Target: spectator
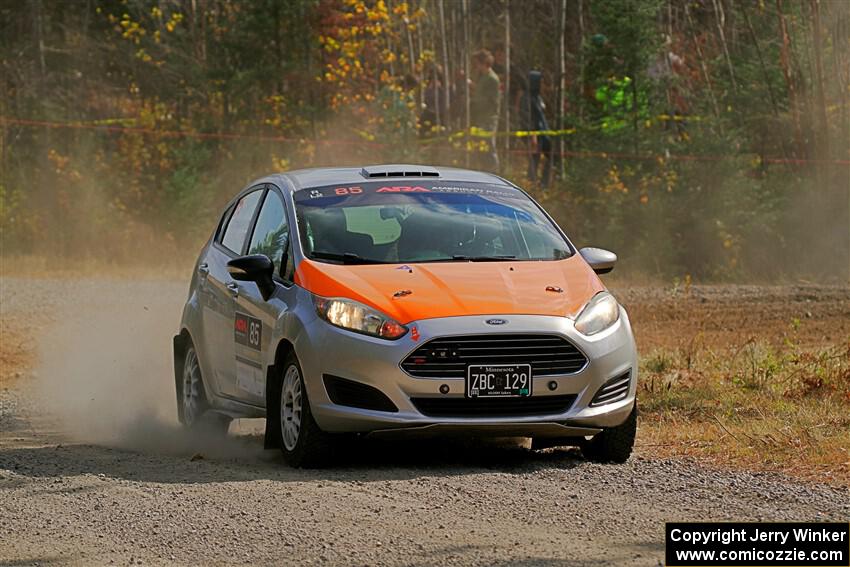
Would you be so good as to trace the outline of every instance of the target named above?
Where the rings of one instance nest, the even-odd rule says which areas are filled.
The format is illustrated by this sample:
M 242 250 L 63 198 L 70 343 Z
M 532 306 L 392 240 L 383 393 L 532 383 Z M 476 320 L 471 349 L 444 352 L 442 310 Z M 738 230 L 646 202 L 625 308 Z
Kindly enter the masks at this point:
M 462 67 L 459 66 L 455 71 L 454 76 L 449 78 L 450 96 L 451 96 L 450 103 L 448 110 L 448 120 L 447 124 L 450 130 L 456 130 L 465 128 L 465 124 L 466 92 L 465 88 L 467 83 L 470 83 Z
M 475 137 L 476 140 L 484 140 L 487 148 L 479 153 L 478 166 L 481 170 L 497 171 L 499 166 L 498 156 L 496 152 L 496 133 L 498 129 L 501 92 L 500 91 L 500 80 L 492 68 L 493 62 L 493 55 L 488 51 L 483 49 L 473 53 L 472 60 L 476 75 L 470 102 L 470 122 L 472 127 L 485 131 L 489 134 L 484 138 Z
M 542 75 L 541 71 L 530 71 L 528 81 L 528 91 L 523 95 L 522 108 L 523 129 L 533 131 L 548 131 L 549 127 L 545 114 L 545 104 L 541 95 Z M 529 158 L 528 175 L 530 182 L 537 185 L 538 173 L 542 156 L 543 159 L 543 170 L 540 185 L 544 190 L 548 188 L 551 179 L 552 163 L 552 141 L 550 136 L 545 134 L 536 134 L 529 136 Z
M 420 118 L 420 137 L 428 138 L 437 134 L 441 126 L 447 123 L 447 119 L 443 97 L 443 68 L 438 64 L 432 64 L 426 68 L 423 79 L 423 106 Z

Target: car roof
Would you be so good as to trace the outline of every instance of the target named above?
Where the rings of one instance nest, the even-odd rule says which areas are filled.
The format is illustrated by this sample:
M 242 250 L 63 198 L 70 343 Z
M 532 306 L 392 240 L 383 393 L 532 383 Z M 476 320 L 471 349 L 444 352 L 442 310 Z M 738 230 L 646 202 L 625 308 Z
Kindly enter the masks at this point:
M 416 179 L 437 180 L 441 182 L 481 182 L 514 188 L 515 186 L 499 176 L 490 173 L 458 168 L 402 164 L 385 164 L 381 165 L 350 167 L 329 167 L 301 169 L 270 175 L 253 183 L 271 182 L 281 186 L 281 189 L 296 191 L 330 185 L 345 185 L 396 179 L 403 179 L 409 181 Z

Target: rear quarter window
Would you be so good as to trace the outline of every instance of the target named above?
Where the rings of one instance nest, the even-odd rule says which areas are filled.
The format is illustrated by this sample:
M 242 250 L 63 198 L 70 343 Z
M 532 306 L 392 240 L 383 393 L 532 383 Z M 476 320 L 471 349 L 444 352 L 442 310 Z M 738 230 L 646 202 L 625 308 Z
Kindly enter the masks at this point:
M 237 254 L 241 254 L 253 216 L 263 192 L 261 188 L 247 194 L 240 199 L 236 204 L 222 236 L 221 244 L 230 251 Z

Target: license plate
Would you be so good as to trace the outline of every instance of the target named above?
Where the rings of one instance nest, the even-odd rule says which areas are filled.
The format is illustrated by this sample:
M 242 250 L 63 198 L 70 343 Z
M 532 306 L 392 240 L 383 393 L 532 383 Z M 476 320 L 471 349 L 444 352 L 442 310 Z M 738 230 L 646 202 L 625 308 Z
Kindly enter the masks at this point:
M 471 398 L 484 397 L 526 397 L 531 396 L 532 390 L 531 365 L 472 365 L 468 367 L 466 386 L 467 397 Z

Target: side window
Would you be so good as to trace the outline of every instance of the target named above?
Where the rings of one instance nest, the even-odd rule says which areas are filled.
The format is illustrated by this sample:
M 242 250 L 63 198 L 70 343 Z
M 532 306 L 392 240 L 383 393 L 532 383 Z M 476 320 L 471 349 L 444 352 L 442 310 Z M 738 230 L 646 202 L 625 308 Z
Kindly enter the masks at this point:
M 261 190 L 256 190 L 242 197 L 237 203 L 226 228 L 221 241 L 222 245 L 231 251 L 237 254 L 241 254 L 242 248 L 245 241 L 250 224 L 263 191 Z
M 289 229 L 284 206 L 279 195 L 274 191 L 269 191 L 261 208 L 249 247 L 248 254 L 263 254 L 269 257 L 279 270 L 284 254 L 287 249 L 289 240 Z

